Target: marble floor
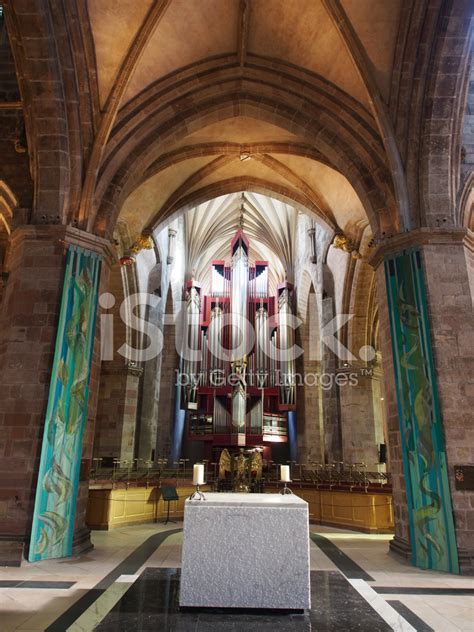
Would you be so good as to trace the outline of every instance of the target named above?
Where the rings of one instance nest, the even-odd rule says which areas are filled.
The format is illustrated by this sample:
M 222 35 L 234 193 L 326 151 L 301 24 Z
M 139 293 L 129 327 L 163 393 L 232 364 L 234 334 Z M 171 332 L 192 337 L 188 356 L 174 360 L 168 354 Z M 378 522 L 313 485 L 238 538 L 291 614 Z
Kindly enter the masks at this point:
M 24 562 L 20 568 L 0 568 L 0 632 L 39 632 L 145 630 L 188 632 L 254 630 L 275 632 L 309 630 L 321 632 L 327 630 L 360 631 L 411 630 L 448 632 L 474 630 L 474 578 L 422 571 L 388 553 L 389 535 L 368 535 L 313 525 L 311 531 L 312 611 L 306 614 L 237 612 L 231 615 L 223 611 L 181 613 L 177 607 L 182 534 L 180 525 L 156 525 L 152 524 L 93 533 L 94 550 L 76 559 L 52 561 L 31 564 Z

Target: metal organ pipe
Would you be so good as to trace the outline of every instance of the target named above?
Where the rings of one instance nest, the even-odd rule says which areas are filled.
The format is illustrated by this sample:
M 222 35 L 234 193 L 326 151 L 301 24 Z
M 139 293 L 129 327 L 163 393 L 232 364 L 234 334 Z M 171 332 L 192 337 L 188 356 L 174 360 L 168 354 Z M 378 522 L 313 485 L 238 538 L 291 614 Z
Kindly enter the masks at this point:
M 201 351 L 200 358 L 186 358 L 183 362 L 183 372 L 196 381 L 180 391 L 184 407 L 189 410 L 190 434 L 197 436 L 213 433 L 217 436 L 205 438 L 235 446 L 246 446 L 246 434 L 261 437 L 262 442 L 272 441 L 269 435 L 286 435 L 286 415 L 281 411 L 291 411 L 295 406 L 295 362 L 289 353 L 293 346 L 294 334 L 290 320 L 292 313 L 292 286 L 286 282 L 278 286 L 278 295 L 269 296 L 269 270 L 267 261 L 255 261 L 250 268 L 249 251 L 250 246 L 241 226 L 231 243 L 231 262 L 216 259 L 212 264 L 211 287 L 209 295 L 201 297 L 199 285 L 188 287 L 187 300 L 187 331 L 185 340 L 190 351 Z M 269 390 L 279 385 L 279 399 L 275 390 Z M 200 319 L 201 305 L 206 307 L 202 311 L 204 321 Z M 254 326 L 254 332 L 248 327 L 251 322 Z M 234 435 L 226 440 L 222 435 Z M 213 425 L 209 425 L 211 413 Z M 277 314 L 277 323 L 272 322 Z
M 215 371 L 223 368 L 223 364 L 222 352 L 220 340 L 220 335 L 222 331 L 222 326 L 223 312 L 221 307 L 217 306 L 211 310 L 211 320 L 209 326 L 209 340 L 210 362 L 210 370 Z
M 201 385 L 207 385 L 208 383 L 208 336 L 208 332 L 204 328 L 201 332 L 201 352 L 202 350 L 201 362 L 200 375 Z
M 245 433 L 246 412 L 247 404 L 246 361 L 247 345 L 247 320 L 248 310 L 249 276 L 248 256 L 243 246 L 243 242 L 239 238 L 233 255 L 232 262 L 231 300 L 232 320 L 232 368 L 235 377 L 232 394 L 232 431 L 238 434 Z
M 292 312 L 290 300 L 290 296 L 288 288 L 284 288 L 279 297 L 279 325 L 280 347 L 279 355 L 280 357 L 280 391 L 281 403 L 287 405 L 294 405 L 296 401 L 295 392 L 295 362 L 292 351 L 294 346 L 294 331 L 290 324 L 290 320 L 292 316 Z
M 214 400 L 214 432 L 225 433 L 229 431 L 229 423 L 230 419 L 229 414 L 226 408 L 222 403 L 219 398 L 216 397 Z
M 249 276 L 248 259 L 247 255 L 242 246 L 243 245 L 239 245 L 234 253 L 232 263 L 231 303 L 232 307 L 232 361 L 241 361 L 245 353 L 247 338 L 247 329 L 246 324 Z
M 256 276 L 255 282 L 256 298 L 266 298 L 268 290 L 268 268 L 264 267 L 260 274 Z
M 188 380 L 188 385 L 186 389 L 186 400 L 187 408 L 192 409 L 197 409 L 197 385 L 199 361 L 197 355 L 199 349 L 200 325 L 200 298 L 198 290 L 195 286 L 189 288 L 187 296 L 187 325 L 188 347 L 186 351 L 189 357 L 186 357 L 183 363 L 184 367 L 184 373 Z
M 258 377 L 260 387 L 266 386 L 266 376 L 268 372 L 268 353 L 269 349 L 268 314 L 267 310 L 262 306 L 257 309 L 255 318 L 256 340 L 256 370 Z
M 272 387 L 275 386 L 276 376 L 277 361 L 275 357 L 274 353 L 272 353 L 269 359 L 270 367 L 270 384 Z M 272 334 L 271 339 L 272 345 L 272 349 L 276 349 L 277 345 L 277 331 L 275 330 Z

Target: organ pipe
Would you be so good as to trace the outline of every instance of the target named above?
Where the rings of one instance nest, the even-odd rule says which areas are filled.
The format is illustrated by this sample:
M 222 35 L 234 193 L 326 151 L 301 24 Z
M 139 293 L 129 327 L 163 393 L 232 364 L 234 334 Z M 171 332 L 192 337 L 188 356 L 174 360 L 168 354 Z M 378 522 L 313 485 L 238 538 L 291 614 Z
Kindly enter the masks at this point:
M 188 289 L 187 297 L 186 315 L 187 347 L 184 362 L 184 374 L 187 378 L 187 383 L 185 389 L 185 401 L 188 409 L 197 409 L 197 392 L 198 380 L 199 360 L 197 356 L 199 350 L 200 308 L 200 299 L 198 287 L 192 286 Z
M 268 360 L 269 346 L 268 339 L 269 335 L 268 328 L 268 312 L 262 305 L 257 311 L 255 320 L 256 340 L 256 369 L 258 380 L 258 387 L 263 388 L 266 382 L 268 371 Z
M 221 307 L 217 306 L 211 310 L 211 319 L 209 327 L 209 340 L 210 362 L 210 367 L 211 371 L 221 370 L 223 367 L 222 349 L 220 349 L 220 334 L 222 331 L 223 315 L 223 311 Z
M 247 329 L 246 324 L 248 291 L 249 277 L 248 256 L 240 242 L 233 255 L 232 266 L 231 301 L 232 301 L 232 362 L 241 362 L 245 353 L 247 338 Z
M 186 313 L 188 325 L 185 341 L 192 351 L 201 351 L 201 359 L 186 357 L 183 372 L 196 381 L 182 390 L 182 406 L 188 409 L 189 434 L 198 441 L 204 437 L 214 445 L 214 439 L 208 435 L 214 432 L 216 445 L 246 446 L 246 434 L 253 435 L 253 446 L 256 440 L 266 444 L 285 441 L 287 426 L 288 411 L 294 410 L 296 397 L 295 380 L 295 361 L 291 356 L 294 339 L 292 324 L 292 287 L 286 282 L 280 285 L 276 295 L 270 295 L 268 262 L 249 259 L 249 243 L 241 227 L 232 240 L 229 259 L 212 261 L 210 292 L 207 296 L 202 295 L 198 284 L 189 284 Z M 255 338 L 249 328 L 249 322 L 254 326 Z M 276 315 L 278 323 L 272 323 Z
M 280 360 L 280 399 L 282 404 L 286 406 L 291 406 L 295 404 L 295 362 L 292 351 L 294 347 L 294 331 L 291 325 L 292 312 L 289 289 L 287 287 L 282 289 L 279 298 L 279 326 L 280 348 L 279 352 Z

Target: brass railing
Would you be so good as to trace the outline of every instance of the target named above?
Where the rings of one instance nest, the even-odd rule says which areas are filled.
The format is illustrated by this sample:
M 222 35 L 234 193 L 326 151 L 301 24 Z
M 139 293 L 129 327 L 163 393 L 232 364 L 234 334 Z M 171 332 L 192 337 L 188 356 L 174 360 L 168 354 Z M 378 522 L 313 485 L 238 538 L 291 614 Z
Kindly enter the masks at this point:
M 160 485 L 162 480 L 189 481 L 192 477 L 192 464 L 187 458 L 172 462 L 163 457 L 155 460 L 135 459 L 126 460 L 101 458 L 93 459 L 91 474 L 91 483 L 106 482 L 114 487 L 119 484 L 127 487 L 132 484 L 139 485 Z M 341 462 L 325 464 L 318 463 L 302 464 L 289 460 L 293 485 L 314 487 L 318 489 L 332 489 L 367 490 L 390 486 L 391 480 L 390 474 L 371 469 L 364 463 L 349 463 Z M 265 461 L 263 469 L 263 486 L 273 486 L 279 483 L 280 464 L 272 461 Z M 218 483 L 218 463 L 205 461 L 205 480 L 217 490 L 226 486 Z

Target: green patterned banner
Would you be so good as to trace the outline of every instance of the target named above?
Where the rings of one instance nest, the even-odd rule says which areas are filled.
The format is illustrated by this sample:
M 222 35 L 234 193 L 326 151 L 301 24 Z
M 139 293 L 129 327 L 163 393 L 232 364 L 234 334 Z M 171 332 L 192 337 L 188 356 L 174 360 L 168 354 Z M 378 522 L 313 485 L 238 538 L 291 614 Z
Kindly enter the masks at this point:
M 420 568 L 459 573 L 457 550 L 442 425 L 432 353 L 425 284 L 420 249 L 415 249 L 385 258 L 385 272 L 390 314 L 391 337 L 406 490 L 409 514 L 412 563 Z
M 71 245 L 68 252 L 61 306 L 45 424 L 28 560 L 32 562 L 45 559 L 64 557 L 72 555 L 72 548 L 84 429 L 88 402 L 90 374 L 94 341 L 101 261 L 101 256 Z

